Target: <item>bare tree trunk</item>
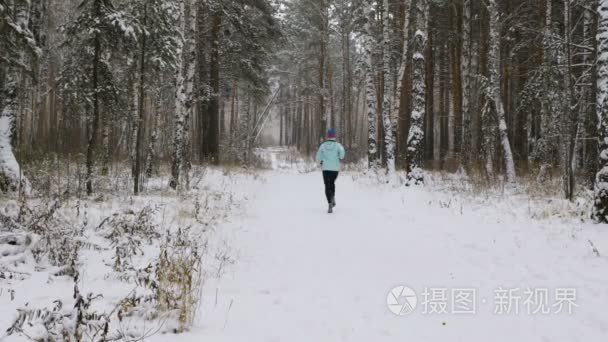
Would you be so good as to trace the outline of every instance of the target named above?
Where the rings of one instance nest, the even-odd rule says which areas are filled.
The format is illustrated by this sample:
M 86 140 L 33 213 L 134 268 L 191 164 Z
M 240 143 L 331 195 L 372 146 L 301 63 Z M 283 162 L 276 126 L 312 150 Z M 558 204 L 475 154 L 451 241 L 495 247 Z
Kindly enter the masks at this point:
M 241 127 L 241 140 L 240 145 L 241 162 L 248 165 L 250 156 L 249 156 L 251 137 L 252 120 L 251 108 L 252 96 L 251 92 L 251 88 L 249 85 L 246 91 L 245 102 L 243 110 L 243 114 L 240 119 Z
M 488 97 L 483 108 L 482 113 L 482 124 L 483 148 L 485 156 L 485 169 L 487 177 L 491 180 L 494 180 L 495 175 L 494 172 L 494 161 L 493 159 L 495 155 L 495 135 L 496 131 L 494 125 L 494 119 L 492 111 L 492 107 L 493 103 L 489 97 Z
M 188 140 L 189 136 L 187 132 L 189 124 L 187 121 L 190 117 L 189 113 L 192 109 L 192 102 L 194 67 L 194 48 L 192 22 L 192 12 L 190 0 L 185 0 L 180 11 L 181 29 L 182 34 L 185 38 L 181 48 L 181 55 L 178 59 L 177 84 L 175 111 L 174 117 L 175 123 L 175 128 L 173 140 L 173 150 L 170 186 L 175 190 L 180 184 L 180 174 L 184 167 L 185 163 L 185 149 L 189 144 Z M 184 177 L 187 182 L 187 174 Z
M 312 151 L 312 142 L 317 139 L 314 135 L 314 110 L 312 102 L 313 96 L 306 96 L 306 104 L 307 102 L 305 113 L 305 117 L 306 125 L 305 123 L 306 131 L 305 129 L 306 139 L 306 155 L 311 157 Z
M 22 174 L 22 170 L 16 157 L 13 151 L 13 146 L 19 146 L 21 144 L 12 144 L 18 139 L 17 126 L 19 119 L 19 100 L 21 93 L 18 83 L 20 77 L 18 67 L 9 63 L 5 70 L 7 74 L 0 74 L 3 79 L 0 82 L 0 191 L 5 192 L 17 192 L 20 194 L 30 192 L 30 186 L 26 177 Z M 14 4 L 15 16 L 15 25 L 14 30 L 18 30 L 25 38 L 30 40 L 30 44 L 35 44 L 34 38 L 28 27 L 30 21 L 27 7 L 23 4 Z M 18 63 L 22 65 L 26 63 L 23 52 L 19 52 Z M 7 44 L 13 44 L 19 47 L 18 38 L 11 39 L 7 37 L 9 41 Z M 5 48 L 2 43 L 3 39 L 0 39 L 0 48 Z M 13 35 L 9 32 L 3 31 L 2 34 Z
M 391 88 L 390 81 L 391 77 L 390 72 L 390 57 L 391 47 L 389 21 L 389 0 L 383 0 L 383 63 L 382 61 L 383 69 L 383 104 L 382 115 L 384 131 L 384 139 L 387 164 L 387 173 L 389 182 L 395 182 L 395 142 L 393 133 L 392 110 L 390 98 L 391 92 Z
M 600 152 L 599 155 L 600 163 L 594 186 L 594 205 L 592 214 L 592 218 L 597 222 L 602 223 L 608 223 L 608 0 L 599 0 L 598 9 L 598 23 L 597 46 L 597 114 L 599 123 L 598 128 L 598 140 Z
M 550 169 L 555 163 L 555 156 L 561 156 L 563 151 L 556 149 L 562 141 L 557 138 L 561 130 L 559 126 L 559 120 L 562 120 L 562 100 L 558 94 L 558 88 L 560 84 L 560 71 L 557 65 L 559 62 L 559 55 L 555 52 L 552 16 L 552 1 L 546 1 L 545 12 L 545 21 L 543 31 L 543 97 L 541 101 L 540 120 L 540 136 L 534 147 L 534 158 L 540 162 L 540 170 L 536 180 L 542 181 L 546 176 Z
M 450 94 L 451 98 L 451 125 L 450 132 L 452 133 L 450 141 L 451 143 L 450 154 L 453 156 L 462 151 L 462 99 L 463 91 L 461 70 L 462 60 L 462 46 L 457 42 L 453 42 L 450 49 L 451 51 L 451 90 Z M 462 10 L 461 6 L 453 6 L 454 15 L 453 18 L 453 29 L 459 37 L 462 37 L 462 27 L 463 25 Z
M 488 69 L 490 74 L 489 83 L 489 93 L 493 102 L 498 126 L 498 130 L 502 147 L 505 164 L 506 179 L 507 183 L 512 184 L 515 182 L 515 171 L 514 162 L 508 135 L 508 129 L 505 117 L 505 113 L 500 88 L 501 81 L 500 70 L 500 27 L 498 7 L 495 0 L 489 0 L 490 28 L 490 40 L 489 63 Z
M 425 158 L 432 161 L 434 158 L 434 137 L 435 133 L 434 96 L 434 82 L 435 74 L 434 61 L 433 34 L 428 27 L 427 30 L 427 37 L 428 35 L 425 62 L 426 60 L 426 65 L 425 69 L 426 75 L 426 98 L 425 123 Z M 427 24 L 429 21 L 427 18 Z
M 586 183 L 592 188 L 595 180 L 598 162 L 598 140 L 594 138 L 597 130 L 596 100 L 597 86 L 597 77 L 596 66 L 594 66 L 598 50 L 595 48 L 587 59 L 590 66 L 588 81 L 583 83 L 590 84 L 586 97 L 585 116 L 585 125 L 584 156 L 583 163 Z M 585 28 L 588 44 L 596 48 L 596 41 L 597 25 L 595 25 L 595 10 L 597 7 L 597 0 L 589 0 L 591 9 L 587 9 L 585 13 Z
M 353 136 L 352 98 L 352 74 L 350 56 L 350 27 L 345 18 L 342 18 L 341 28 L 342 30 L 341 34 L 342 42 L 342 112 L 344 125 L 344 130 L 343 134 L 348 148 L 352 148 Z
M 110 111 L 106 110 L 103 116 L 102 142 L 102 161 L 101 174 L 105 176 L 109 174 L 110 150 L 110 128 L 111 124 Z
M 571 36 L 571 9 L 569 0 L 564 0 L 564 32 L 566 67 L 564 74 L 564 87 L 566 92 L 563 101 L 565 102 L 562 123 L 561 135 L 562 139 L 562 152 L 563 186 L 565 198 L 572 200 L 574 192 L 575 183 L 574 174 L 575 166 L 573 162 L 574 158 L 576 133 L 578 129 L 579 122 L 574 114 L 574 86 L 571 79 L 572 75 Z
M 27 192 L 29 187 L 26 179 L 22 174 L 21 168 L 13 151 L 11 142 L 15 132 L 16 118 L 18 114 L 18 105 L 17 101 L 18 97 L 17 75 L 15 67 L 10 67 L 2 90 L 4 94 L 4 100 L 2 104 L 3 107 L 0 113 L 0 191 L 5 192 L 21 192 L 24 188 Z
M 215 164 L 219 164 L 219 136 L 218 132 L 219 128 L 220 74 L 220 48 L 219 44 L 222 19 L 220 12 L 212 14 L 211 44 L 210 75 L 210 87 L 212 92 L 209 104 L 209 115 L 208 126 L 204 127 L 203 132 L 206 143 L 204 146 L 206 153 L 205 158 Z
M 329 99 L 329 119 L 330 127 L 337 129 L 342 134 L 345 132 L 341 128 L 341 124 L 338 122 L 342 119 L 336 116 L 335 109 L 335 102 L 333 84 L 333 66 L 330 60 L 328 58 L 327 65 L 327 80 L 328 86 L 327 84 Z
M 327 62 L 327 55 L 329 31 L 329 5 L 326 0 L 321 0 L 321 5 L 320 12 L 321 16 L 320 39 L 319 43 L 320 47 L 320 51 L 318 57 L 318 99 L 319 103 L 318 122 L 318 141 L 321 142 L 325 137 L 328 121 L 326 109 L 325 97 L 327 89 L 325 76 L 326 76 Z
M 282 89 L 281 87 L 279 98 L 280 96 L 280 100 L 281 104 L 279 107 L 279 115 L 280 123 L 279 134 L 280 132 L 279 141 L 279 145 L 282 146 L 284 145 L 284 136 L 285 132 L 284 127 L 285 108 L 285 104 L 286 100 L 283 87 Z
M 446 159 L 449 151 L 449 123 L 451 115 L 450 116 L 449 77 L 449 49 L 447 43 L 443 43 L 441 47 L 441 53 L 439 56 L 439 64 L 440 68 L 439 75 L 439 85 L 440 89 L 439 94 L 440 97 L 439 102 L 440 112 L 439 110 L 440 118 L 440 140 L 439 138 L 440 157 L 442 165 Z
M 145 167 L 145 174 L 147 178 L 151 178 L 153 174 L 154 162 L 157 157 L 156 150 L 156 146 L 158 141 L 159 133 L 159 129 L 160 119 L 162 114 L 161 101 L 161 92 L 159 91 L 156 95 L 154 101 L 155 105 L 154 106 L 154 118 L 152 132 L 151 132 L 148 144 L 146 160 Z
M 366 22 L 365 25 L 364 47 L 366 75 L 366 101 L 368 124 L 368 165 L 369 169 L 375 172 L 377 169 L 377 133 L 376 128 L 377 116 L 376 112 L 377 108 L 375 82 L 374 84 L 373 55 L 372 50 L 374 47 L 373 39 L 372 22 L 374 20 L 371 8 L 373 4 L 372 0 L 368 0 L 364 6 Z
M 94 39 L 94 58 L 92 62 L 93 66 L 92 76 L 93 92 L 93 106 L 92 129 L 89 136 L 86 161 L 86 190 L 88 195 L 93 194 L 93 176 L 95 160 L 94 159 L 94 153 L 97 147 L 97 139 L 99 127 L 99 92 L 98 71 L 101 54 L 101 41 L 98 33 L 96 33 Z M 100 3 L 96 1 L 96 7 L 95 11 L 99 14 L 100 8 L 99 10 Z
M 462 90 L 462 141 L 461 164 L 466 170 L 470 170 L 471 150 L 471 118 L 470 107 L 471 85 L 471 4 L 471 0 L 464 0 L 463 6 L 462 27 L 462 39 L 461 60 Z
M 403 46 L 401 54 L 401 62 L 398 71 L 396 86 L 396 99 L 393 106 L 392 119 L 393 127 L 400 119 L 405 120 L 405 114 L 406 108 L 404 108 L 406 104 L 403 100 L 405 96 L 403 89 L 406 82 L 406 71 L 408 63 L 408 51 L 410 23 L 410 12 L 411 0 L 403 0 L 403 17 L 402 34 Z M 407 125 L 404 121 L 401 128 L 405 129 Z M 400 148 L 403 143 L 399 143 Z
M 417 10 L 417 19 L 416 32 L 414 36 L 414 51 L 412 61 L 414 67 L 413 88 L 413 106 L 411 116 L 411 124 L 408 136 L 408 168 L 407 181 L 406 186 L 424 184 L 424 174 L 422 170 L 422 158 L 424 150 L 424 127 L 423 125 L 426 107 L 426 94 L 425 49 L 427 37 L 427 32 L 428 4 L 427 0 L 417 0 L 416 6 Z
M 132 177 L 133 177 L 134 194 L 138 194 L 141 190 L 141 186 L 140 182 L 141 178 L 141 148 L 143 137 L 144 111 L 145 89 L 146 55 L 146 34 L 143 34 L 141 40 L 140 63 L 139 78 L 140 76 L 138 94 L 138 115 L 134 123 L 136 125 L 135 148 L 135 157 Z M 147 8 L 145 4 L 144 6 L 143 23 L 144 27 L 146 26 L 147 16 Z

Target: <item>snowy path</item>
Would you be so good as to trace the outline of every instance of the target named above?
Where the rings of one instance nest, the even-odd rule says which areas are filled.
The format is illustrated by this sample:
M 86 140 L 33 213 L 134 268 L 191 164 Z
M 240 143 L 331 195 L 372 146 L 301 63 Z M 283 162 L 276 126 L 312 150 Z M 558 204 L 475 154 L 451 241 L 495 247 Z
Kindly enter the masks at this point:
M 472 341 L 606 341 L 608 337 L 608 258 L 594 256 L 582 227 L 556 226 L 513 216 L 498 219 L 474 208 L 443 208 L 438 201 L 439 195 L 421 190 L 387 188 L 344 174 L 339 177 L 336 214 L 325 214 L 321 177 L 318 173 L 304 174 L 274 172 L 267 174 L 268 181 L 262 185 L 251 208 L 241 220 L 218 228 L 232 234 L 231 246 L 239 255 L 237 264 L 220 281 L 216 297 L 213 289 L 207 289 L 199 323 L 189 335 L 192 340 L 225 341 Z M 523 289 L 528 288 L 549 290 L 548 305 L 555 303 L 555 288 L 576 288 L 578 296 L 573 314 L 527 314 Z M 414 288 L 418 295 L 418 309 L 407 316 L 396 316 L 387 309 L 386 296 L 393 287 L 401 284 Z M 451 291 L 458 288 L 475 289 L 477 293 L 476 313 L 467 315 L 451 314 Z M 421 295 L 425 288 L 446 288 L 447 301 L 446 314 L 424 314 Z M 519 314 L 495 314 L 495 290 L 520 288 Z M 596 225 L 583 227 L 605 238 Z

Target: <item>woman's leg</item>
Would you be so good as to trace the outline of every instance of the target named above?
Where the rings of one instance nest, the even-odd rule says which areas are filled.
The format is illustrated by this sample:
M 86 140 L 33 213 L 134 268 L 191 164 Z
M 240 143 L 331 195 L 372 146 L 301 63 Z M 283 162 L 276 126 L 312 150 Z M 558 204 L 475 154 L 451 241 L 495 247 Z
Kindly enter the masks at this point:
M 328 203 L 331 203 L 332 196 L 331 189 L 333 183 L 331 179 L 332 179 L 331 171 L 323 171 L 323 177 L 325 188 L 325 192 L 326 198 Z
M 336 181 L 338 178 L 338 171 L 335 171 L 335 175 L 334 173 L 333 178 L 331 181 L 331 203 L 334 205 L 336 205 Z
M 333 204 L 335 204 L 335 195 L 336 191 L 335 186 L 335 182 L 338 176 L 338 172 L 336 171 L 331 171 L 330 180 L 330 191 L 329 202 Z

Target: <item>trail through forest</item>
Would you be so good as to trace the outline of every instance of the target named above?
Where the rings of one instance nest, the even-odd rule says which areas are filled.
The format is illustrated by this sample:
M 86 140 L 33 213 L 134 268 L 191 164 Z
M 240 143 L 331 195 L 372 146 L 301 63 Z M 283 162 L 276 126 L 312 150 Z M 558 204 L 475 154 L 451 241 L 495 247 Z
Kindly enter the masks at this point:
M 0 0 L 0 341 L 302 341 L 573 342 L 608 341 L 608 104 L 608 0 L 250 0 L 66 0 L 60 1 Z M 328 216 L 320 170 L 312 161 L 322 141 L 334 135 L 348 149 L 337 184 L 337 209 Z
M 518 214 L 518 207 L 508 212 L 499 212 L 490 207 L 480 207 L 425 189 L 407 189 L 384 186 L 355 173 L 341 173 L 337 183 L 337 207 L 334 214 L 326 214 L 320 173 L 273 171 L 268 174 L 244 218 L 217 228 L 229 239 L 238 256 L 235 264 L 221 280 L 216 291 L 211 284 L 205 291 L 198 324 L 185 336 L 187 340 L 240 341 L 469 341 L 600 341 L 608 335 L 608 321 L 605 314 L 608 292 L 603 284 L 608 283 L 607 258 L 594 253 L 587 240 L 593 240 L 598 250 L 608 250 L 608 242 L 595 225 L 575 226 L 532 220 Z M 401 316 L 392 313 L 387 304 L 388 291 L 399 285 L 407 285 L 417 294 L 417 308 L 411 313 Z M 452 294 L 458 295 L 460 290 L 474 290 L 473 313 L 454 313 L 468 305 L 452 298 Z M 570 314 L 567 290 L 575 290 Z M 528 296 L 528 289 L 537 295 Z

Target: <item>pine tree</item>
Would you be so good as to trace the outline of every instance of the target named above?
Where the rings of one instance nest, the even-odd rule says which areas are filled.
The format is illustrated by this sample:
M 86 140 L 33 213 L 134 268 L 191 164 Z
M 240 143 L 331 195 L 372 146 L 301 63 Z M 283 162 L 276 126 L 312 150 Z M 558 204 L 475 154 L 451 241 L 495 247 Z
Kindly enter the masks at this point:
M 178 12 L 177 1 L 149 0 L 134 0 L 129 3 L 129 10 L 137 20 L 139 49 L 137 54 L 139 81 L 137 92 L 137 110 L 133 112 L 136 116 L 133 121 L 133 160 L 132 175 L 135 195 L 141 190 L 141 173 L 144 114 L 144 103 L 147 91 L 146 85 L 148 77 L 159 80 L 162 72 L 169 72 L 175 68 L 177 59 L 176 52 L 178 48 L 178 33 L 174 28 L 174 22 Z M 156 136 L 153 131 L 151 145 Z M 153 156 L 153 152 L 149 150 L 148 157 Z M 151 160 L 146 163 L 151 166 Z
M 86 158 L 86 190 L 89 195 L 93 193 L 93 179 L 101 116 L 100 107 L 102 101 L 108 103 L 117 96 L 119 92 L 116 87 L 115 77 L 107 59 L 107 52 L 118 48 L 123 41 L 136 41 L 136 35 L 140 28 L 130 15 L 122 8 L 115 6 L 113 0 L 84 0 L 78 8 L 78 14 L 74 20 L 65 26 L 66 40 L 65 44 L 71 52 L 79 55 L 72 58 L 73 63 L 67 65 L 63 73 L 62 81 L 68 89 L 82 94 L 76 100 L 81 110 L 92 111 L 90 130 L 88 138 Z M 87 92 L 81 92 L 83 85 Z
M 276 16 L 276 10 L 268 0 L 249 0 L 240 2 L 220 1 L 200 1 L 208 12 L 206 20 L 197 23 L 197 41 L 199 46 L 206 47 L 197 54 L 197 82 L 199 86 L 199 122 L 202 132 L 200 143 L 201 160 L 217 163 L 239 156 L 239 160 L 244 161 L 244 157 L 248 152 L 242 150 L 242 142 L 247 132 L 241 130 L 242 126 L 240 120 L 244 120 L 243 107 L 238 100 L 238 95 L 243 93 L 242 100 L 250 90 L 256 101 L 264 102 L 264 97 L 269 95 L 269 80 L 271 76 L 271 59 L 283 42 L 280 28 Z M 225 125 L 222 114 L 223 101 L 227 92 L 232 92 L 234 106 L 230 105 L 230 120 L 231 134 L 221 135 L 222 127 Z M 220 152 L 220 145 L 229 147 L 227 151 Z M 301 4 L 285 4 L 290 12 L 292 5 L 296 6 Z

